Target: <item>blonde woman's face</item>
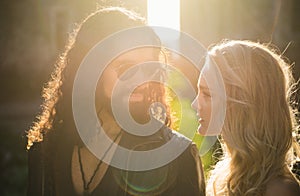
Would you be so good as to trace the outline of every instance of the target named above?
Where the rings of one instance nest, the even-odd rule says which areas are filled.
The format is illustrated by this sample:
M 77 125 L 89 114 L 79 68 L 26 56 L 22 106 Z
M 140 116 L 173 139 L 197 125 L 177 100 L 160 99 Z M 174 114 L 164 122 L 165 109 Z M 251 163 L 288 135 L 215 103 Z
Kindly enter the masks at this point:
M 226 97 L 225 86 L 222 77 L 218 68 L 214 62 L 208 59 L 207 59 L 205 64 L 201 72 L 198 82 L 197 86 L 198 88 L 198 92 L 197 96 L 193 102 L 192 107 L 196 110 L 198 118 L 199 128 L 198 126 L 198 131 L 201 135 L 212 136 L 219 135 L 222 129 L 224 123 L 226 112 Z
M 198 131 L 201 135 L 205 135 L 209 134 L 207 133 L 210 121 L 211 115 L 211 95 L 207 84 L 205 78 L 204 80 L 203 74 L 201 74 L 197 85 L 198 89 L 198 93 L 196 98 L 195 99 L 192 104 L 192 107 L 196 110 L 198 119 L 199 126 L 198 127 Z

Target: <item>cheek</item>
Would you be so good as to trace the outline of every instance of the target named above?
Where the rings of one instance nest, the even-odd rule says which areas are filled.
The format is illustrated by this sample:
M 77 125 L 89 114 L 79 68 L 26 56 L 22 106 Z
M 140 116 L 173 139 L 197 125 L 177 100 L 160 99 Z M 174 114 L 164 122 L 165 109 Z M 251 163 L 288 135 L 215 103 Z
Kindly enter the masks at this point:
M 208 120 L 209 118 L 209 122 L 211 119 L 211 114 L 212 116 L 211 112 L 212 113 L 211 109 L 211 105 L 209 104 L 207 107 L 207 113 L 206 111 L 207 115 L 206 113 Z
M 199 95 L 198 102 L 200 107 L 203 108 L 207 109 L 211 107 L 211 98 L 200 96 Z
M 198 104 L 201 104 L 202 111 L 206 117 L 206 118 L 210 118 L 211 114 L 212 107 L 210 98 L 204 98 L 199 101 L 202 101 Z
M 206 103 L 206 109 L 209 114 L 211 113 L 212 105 L 211 104 L 211 100 L 207 100 Z

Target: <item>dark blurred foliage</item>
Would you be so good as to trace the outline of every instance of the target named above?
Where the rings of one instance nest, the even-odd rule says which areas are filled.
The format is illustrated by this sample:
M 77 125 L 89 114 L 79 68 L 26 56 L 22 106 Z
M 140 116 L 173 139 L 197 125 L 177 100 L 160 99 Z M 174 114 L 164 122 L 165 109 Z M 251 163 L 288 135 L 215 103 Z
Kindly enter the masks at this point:
M 0 167 L 1 171 L 0 180 L 0 194 L 3 196 L 12 196 L 25 195 L 27 184 L 27 160 L 26 153 L 23 149 L 24 149 L 24 140 L 21 135 L 7 130 L 12 128 L 10 127 L 5 127 L 1 126 L 0 137 L 2 138 L 0 152 Z

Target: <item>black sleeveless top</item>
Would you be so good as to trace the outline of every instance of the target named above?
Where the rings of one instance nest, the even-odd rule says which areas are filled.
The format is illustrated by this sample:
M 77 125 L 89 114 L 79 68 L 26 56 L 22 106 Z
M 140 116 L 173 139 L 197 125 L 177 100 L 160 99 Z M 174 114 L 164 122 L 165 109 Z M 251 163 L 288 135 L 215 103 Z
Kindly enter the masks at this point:
M 185 150 L 175 159 L 166 165 L 159 168 L 146 171 L 128 171 L 109 166 L 103 178 L 96 188 L 88 195 L 95 196 L 121 196 L 144 195 L 177 196 L 181 196 L 185 195 L 192 196 L 198 196 L 205 195 L 205 189 L 204 176 L 200 159 L 196 146 L 187 138 L 167 128 L 164 128 L 148 138 L 135 136 L 128 134 L 124 134 L 120 141 L 120 145 L 128 148 L 149 139 L 162 145 L 171 139 L 175 137 L 176 142 L 190 142 Z M 29 171 L 28 196 L 41 195 L 50 196 L 57 195 L 68 196 L 79 195 L 75 190 L 73 186 L 71 173 L 72 155 L 74 147 L 74 143 L 61 135 L 59 138 L 49 135 L 45 141 L 35 144 L 29 152 Z

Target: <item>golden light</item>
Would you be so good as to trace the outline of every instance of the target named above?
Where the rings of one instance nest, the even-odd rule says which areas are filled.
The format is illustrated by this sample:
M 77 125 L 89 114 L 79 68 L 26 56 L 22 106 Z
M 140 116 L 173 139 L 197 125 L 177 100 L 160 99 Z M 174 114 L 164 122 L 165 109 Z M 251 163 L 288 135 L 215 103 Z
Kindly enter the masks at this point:
M 147 3 L 148 21 L 149 25 L 154 26 L 161 26 L 171 28 L 179 31 L 180 29 L 180 0 L 148 0 Z

